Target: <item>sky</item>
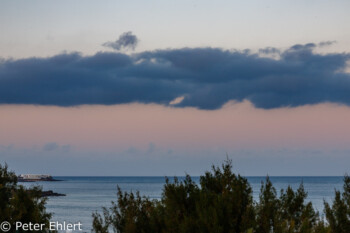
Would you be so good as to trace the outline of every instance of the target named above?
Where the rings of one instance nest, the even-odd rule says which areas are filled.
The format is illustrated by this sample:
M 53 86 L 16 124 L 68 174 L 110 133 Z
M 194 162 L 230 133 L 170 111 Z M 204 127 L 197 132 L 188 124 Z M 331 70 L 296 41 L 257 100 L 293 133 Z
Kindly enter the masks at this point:
M 350 153 L 350 68 L 350 17 L 348 13 L 350 2 L 345 0 L 327 1 L 271 1 L 136 1 L 19 1 L 13 0 L 0 2 L 0 163 L 6 163 L 17 173 L 48 173 L 54 175 L 166 176 L 199 175 L 228 158 L 232 159 L 234 170 L 245 176 L 283 175 L 343 175 L 349 171 Z

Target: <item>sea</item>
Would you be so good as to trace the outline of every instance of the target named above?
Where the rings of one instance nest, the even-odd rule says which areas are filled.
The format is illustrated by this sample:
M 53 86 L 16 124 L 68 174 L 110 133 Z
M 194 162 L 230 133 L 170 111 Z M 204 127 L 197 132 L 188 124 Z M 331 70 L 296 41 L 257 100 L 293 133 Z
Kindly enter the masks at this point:
M 165 181 L 165 177 L 87 177 L 66 176 L 62 177 L 53 177 L 63 181 L 51 182 L 40 182 L 20 183 L 28 187 L 35 185 L 41 186 L 44 191 L 51 190 L 57 193 L 67 194 L 66 196 L 48 197 L 46 208 L 48 212 L 52 213 L 52 220 L 61 223 L 80 223 L 82 231 L 58 231 L 61 232 L 91 232 L 92 226 L 92 213 L 98 212 L 102 214 L 102 207 L 111 207 L 111 201 L 117 201 L 117 185 L 124 191 L 131 192 L 139 191 L 142 196 L 146 196 L 152 199 L 160 199 Z M 324 205 L 324 201 L 331 202 L 334 197 L 335 190 L 342 190 L 343 182 L 343 177 L 276 177 L 269 177 L 277 191 L 285 189 L 289 186 L 296 190 L 302 182 L 308 194 L 307 200 L 312 202 L 315 209 L 317 209 L 322 217 Z M 253 190 L 253 196 L 255 200 L 258 200 L 262 181 L 265 181 L 266 177 L 246 177 L 248 180 Z M 199 184 L 199 177 L 191 177 L 195 182 Z M 185 177 L 179 177 L 180 180 Z

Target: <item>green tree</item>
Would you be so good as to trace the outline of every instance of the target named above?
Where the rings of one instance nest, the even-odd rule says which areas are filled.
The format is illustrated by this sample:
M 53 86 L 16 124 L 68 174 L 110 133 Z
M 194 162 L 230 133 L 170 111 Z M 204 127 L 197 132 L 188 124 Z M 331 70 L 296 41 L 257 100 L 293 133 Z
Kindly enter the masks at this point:
M 318 215 L 314 210 L 311 201 L 305 204 L 305 200 L 307 196 L 303 184 L 300 184 L 299 188 L 295 191 L 289 186 L 285 192 L 282 189 L 280 198 L 281 210 L 281 222 L 282 224 L 280 229 L 284 228 L 288 230 L 287 232 L 299 232 L 303 233 L 312 232 L 313 228 L 317 221 Z
M 270 180 L 268 176 L 264 184 L 263 181 L 260 190 L 259 201 L 256 207 L 257 214 L 257 218 L 256 231 L 262 233 L 267 233 L 274 232 L 274 229 L 277 224 L 280 207 L 280 203 L 277 197 L 277 193 Z
M 201 177 L 198 185 L 187 175 L 183 181 L 176 178 L 172 182 L 166 178 L 161 200 L 150 200 L 137 194 L 122 192 L 118 187 L 118 203 L 113 203 L 109 209 L 104 208 L 103 216 L 97 213 L 93 214 L 93 231 L 99 233 L 105 233 L 112 229 L 119 233 L 146 233 L 150 232 L 159 233 L 278 233 L 343 233 L 339 231 L 331 231 L 327 222 L 322 221 L 310 202 L 306 202 L 307 194 L 302 183 L 295 192 L 290 186 L 278 196 L 268 176 L 262 184 L 258 201 L 254 204 L 252 196 L 252 189 L 247 179 L 233 173 L 231 160 L 227 160 L 221 167 L 213 167 Z M 345 188 L 348 194 L 343 194 L 342 205 L 345 206 L 350 204 L 349 198 L 350 182 L 347 178 Z M 343 211 L 347 218 L 349 212 Z
M 305 203 L 307 195 L 302 183 L 296 191 L 295 191 L 289 186 L 286 191 L 282 190 L 279 198 L 277 198 L 277 193 L 270 180 L 267 176 L 265 183 L 262 183 L 258 202 L 256 207 L 257 211 L 257 217 L 256 232 L 263 233 L 268 233 L 273 232 L 280 233 L 291 232 L 310 233 L 315 232 L 316 226 L 321 229 L 322 225 L 318 225 L 318 213 L 313 208 L 311 202 Z
M 200 187 L 188 176 L 182 181 L 176 178 L 171 182 L 167 178 L 163 191 L 162 197 L 160 201 L 151 201 L 147 198 L 141 198 L 139 194 L 124 193 L 118 188 L 118 204 L 112 203 L 112 207 L 104 210 L 103 216 L 97 213 L 93 214 L 94 219 L 93 224 L 93 231 L 100 233 L 107 232 L 109 227 L 113 228 L 115 232 L 122 233 L 150 232 L 177 233 L 209 232 L 226 233 L 239 233 L 252 231 L 254 226 L 254 207 L 252 197 L 252 191 L 247 179 L 232 173 L 232 168 L 231 161 L 227 161 L 221 168 L 217 167 L 213 167 L 212 172 L 207 172 L 200 179 Z
M 339 191 L 335 191 L 335 197 L 333 201 L 333 204 L 331 205 L 324 201 L 326 218 L 329 224 L 332 233 L 349 233 L 350 231 L 350 178 L 347 174 L 344 178 L 343 193 Z
M 246 178 L 237 175 L 232 172 L 232 162 L 228 160 L 220 167 L 212 167 L 212 172 L 206 172 L 205 175 L 200 177 L 200 184 L 201 188 L 199 200 L 197 204 L 198 215 L 199 217 L 200 232 L 235 233 L 247 232 L 248 230 L 253 228 L 255 223 L 254 218 L 254 208 L 252 194 L 252 190 Z
M 28 189 L 22 186 L 17 184 L 17 177 L 14 172 L 9 171 L 6 163 L 4 166 L 0 164 L 0 222 L 8 221 L 12 226 L 10 232 L 15 232 L 15 228 L 14 226 L 16 222 L 27 223 L 34 223 L 45 224 L 48 228 L 51 215 L 46 212 L 45 204 L 47 199 L 41 197 L 41 190 L 39 187 L 35 187 Z M 21 230 L 16 232 L 22 232 Z M 24 232 L 30 232 L 29 230 Z
M 197 209 L 196 209 L 199 196 L 200 189 L 198 187 L 188 174 L 183 181 L 179 181 L 176 177 L 173 183 L 169 182 L 169 179 L 166 179 L 166 183 L 164 187 L 161 201 L 164 214 L 164 228 L 166 232 L 175 233 L 198 232 L 197 226 L 198 218 Z
M 138 192 L 135 194 L 131 192 L 131 193 L 122 192 L 118 186 L 118 194 L 117 192 L 118 199 L 117 203 L 112 202 L 112 205 L 109 209 L 105 208 L 103 210 L 103 217 L 97 212 L 93 214 L 93 228 L 95 232 L 102 233 L 108 233 L 112 229 L 116 232 L 120 233 L 125 232 L 155 233 L 161 232 L 162 218 L 163 212 L 156 212 L 162 209 L 158 208 L 158 204 L 156 200 L 152 201 L 145 197 L 141 197 Z

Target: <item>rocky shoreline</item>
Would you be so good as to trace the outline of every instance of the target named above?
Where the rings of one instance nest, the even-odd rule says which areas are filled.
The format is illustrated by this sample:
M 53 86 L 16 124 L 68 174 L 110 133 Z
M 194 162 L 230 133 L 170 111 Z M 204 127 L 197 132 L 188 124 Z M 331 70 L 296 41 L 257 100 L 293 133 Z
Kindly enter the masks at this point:
M 66 196 L 66 194 L 57 193 L 52 191 L 53 190 L 49 190 L 47 191 L 42 191 L 41 193 L 41 197 L 45 197 L 60 196 Z

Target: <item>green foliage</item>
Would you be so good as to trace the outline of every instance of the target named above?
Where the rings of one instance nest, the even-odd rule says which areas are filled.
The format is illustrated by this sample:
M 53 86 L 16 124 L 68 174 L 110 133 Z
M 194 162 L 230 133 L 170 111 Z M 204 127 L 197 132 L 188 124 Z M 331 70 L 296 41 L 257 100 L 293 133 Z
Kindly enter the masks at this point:
M 281 202 L 281 213 L 282 225 L 286 227 L 283 231 L 288 230 L 287 232 L 313 232 L 313 228 L 317 220 L 318 214 L 314 210 L 312 206 L 311 202 L 305 204 L 305 200 L 307 196 L 307 194 L 304 189 L 303 184 L 301 184 L 295 193 L 290 185 L 285 192 L 281 191 L 280 204 Z
M 103 217 L 98 213 L 94 213 L 93 228 L 95 232 L 104 233 L 108 233 L 110 228 L 113 228 L 115 232 L 131 232 L 150 233 L 154 233 L 161 232 L 160 228 L 162 225 L 162 218 L 163 214 L 162 209 L 158 207 L 159 203 L 156 201 L 151 201 L 147 198 L 140 196 L 138 192 L 136 194 L 132 193 L 123 193 L 118 186 L 118 194 L 117 192 L 118 199 L 117 203 L 112 202 L 112 206 L 108 209 L 104 208 L 103 211 Z
M 257 215 L 257 221 L 256 228 L 257 232 L 264 233 L 268 233 L 273 232 L 275 228 L 279 225 L 279 217 L 282 213 L 279 213 L 280 207 L 280 202 L 277 198 L 276 190 L 273 186 L 268 176 L 265 183 L 266 184 L 262 183 L 259 198 L 259 202 L 256 207 Z
M 30 189 L 27 189 L 22 186 L 17 184 L 17 177 L 13 172 L 9 171 L 7 165 L 3 166 L 0 163 L 0 223 L 6 221 L 13 225 L 9 232 L 15 232 L 14 228 L 14 224 L 18 221 L 24 223 L 36 223 L 49 225 L 49 221 L 51 216 L 50 214 L 46 213 L 45 207 L 46 199 L 41 197 L 41 189 L 38 187 L 34 187 Z
M 305 204 L 307 194 L 304 189 L 303 184 L 295 191 L 289 186 L 286 191 L 282 190 L 279 199 L 274 188 L 268 176 L 266 179 L 266 183 L 262 185 L 259 199 L 259 203 L 257 203 L 257 232 L 265 233 L 274 232 L 278 233 L 291 232 L 310 233 L 315 232 L 316 226 L 321 227 L 317 225 L 318 223 L 318 215 L 313 208 L 311 202 Z
M 302 183 L 295 192 L 291 187 L 281 191 L 279 197 L 268 176 L 261 186 L 259 199 L 255 204 L 252 197 L 252 190 L 246 178 L 236 175 L 232 171 L 231 161 L 227 160 L 221 167 L 212 167 L 211 171 L 200 177 L 200 184 L 198 185 L 188 176 L 181 182 L 176 177 L 172 183 L 166 178 L 161 200 L 151 200 L 136 193 L 123 193 L 118 187 L 118 202 L 108 209 L 104 208 L 103 217 L 98 213 L 93 214 L 94 219 L 93 226 L 93 232 L 102 233 L 108 232 L 112 229 L 119 233 L 206 233 L 341 233 L 350 232 L 350 178 L 346 176 L 344 180 L 344 193 L 336 192 L 336 196 L 332 206 L 325 203 L 325 211 L 327 221 L 321 220 L 310 202 L 306 202 L 307 194 Z
M 212 168 L 212 172 L 206 172 L 205 175 L 200 177 L 200 184 L 201 188 L 200 193 L 200 197 L 196 203 L 199 220 L 200 232 L 208 232 L 237 233 L 244 232 L 253 227 L 255 223 L 254 216 L 254 209 L 252 195 L 252 190 L 246 178 L 240 176 L 236 176 L 232 171 L 231 161 L 228 161 L 224 164 L 223 164 L 221 169 L 213 166 Z
M 168 229 L 169 233 L 196 232 L 198 226 L 197 221 L 197 201 L 199 197 L 199 189 L 197 185 L 193 182 L 191 178 L 187 175 L 184 181 L 180 182 L 177 178 L 174 179 L 174 183 L 170 183 L 168 179 L 166 179 L 166 184 L 164 187 L 162 201 L 161 200 L 162 212 L 165 214 L 162 216 L 164 224 L 163 228 Z
M 130 232 L 189 233 L 197 232 L 210 233 L 231 233 L 252 232 L 255 223 L 254 214 L 254 204 L 252 198 L 252 190 L 247 180 L 232 173 L 231 161 L 227 161 L 221 168 L 217 167 L 213 167 L 212 172 L 208 172 L 200 178 L 200 187 L 187 175 L 183 181 L 179 181 L 176 177 L 172 183 L 167 178 L 163 191 L 161 200 L 157 201 L 151 201 L 147 198 L 141 198 L 139 194 L 127 193 L 122 193 L 118 187 L 118 204 L 112 203 L 112 207 L 104 210 L 103 216 L 97 213 L 92 214 L 94 218 L 93 227 L 93 231 L 101 233 L 108 232 L 108 229 L 113 228 L 115 232 L 122 233 Z
M 349 233 L 350 231 L 350 177 L 346 175 L 344 178 L 343 192 L 341 195 L 340 191 L 335 191 L 335 198 L 333 202 L 332 206 L 325 202 L 325 210 L 326 218 L 332 231 L 330 232 L 343 233 Z

